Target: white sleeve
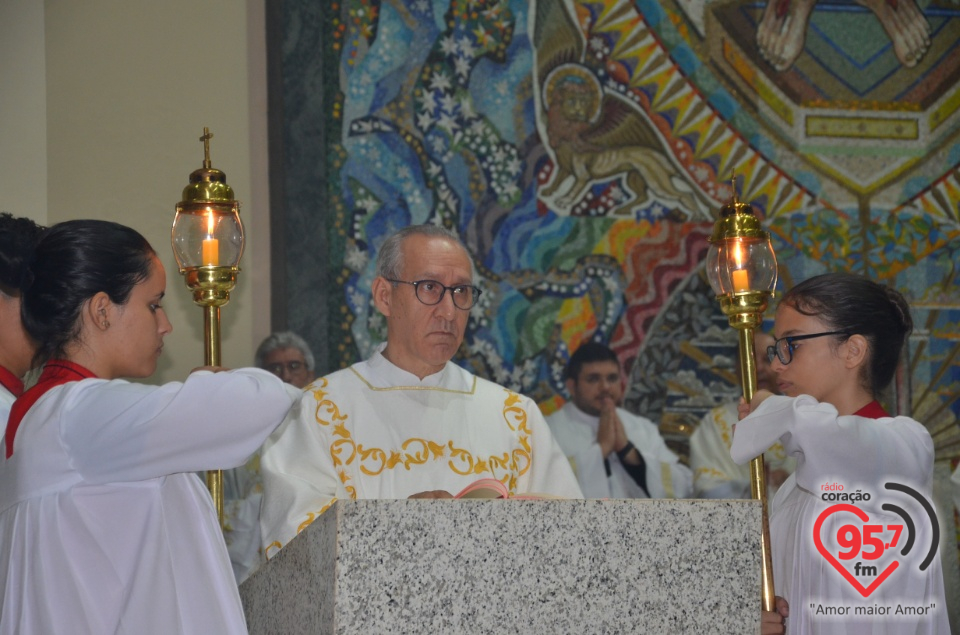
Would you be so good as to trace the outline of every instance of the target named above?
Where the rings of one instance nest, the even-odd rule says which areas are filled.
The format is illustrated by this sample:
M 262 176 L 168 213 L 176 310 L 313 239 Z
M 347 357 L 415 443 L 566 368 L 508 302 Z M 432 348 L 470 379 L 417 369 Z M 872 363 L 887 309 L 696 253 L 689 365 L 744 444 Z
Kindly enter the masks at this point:
M 549 494 L 566 498 L 579 499 L 584 497 L 577 479 L 572 470 L 569 462 L 536 404 L 528 398 L 523 397 L 522 402 L 528 419 L 527 424 L 530 431 L 532 464 L 530 470 L 519 479 L 517 494 L 530 493 L 538 493 Z
M 204 371 L 192 373 L 184 383 L 172 382 L 157 387 L 118 380 L 79 383 L 74 390 L 64 390 L 59 424 L 61 439 L 74 467 L 88 483 L 136 481 L 178 473 L 230 468 L 239 465 L 256 450 L 266 437 L 282 420 L 294 401 L 295 390 L 268 372 L 253 368 L 215 373 Z
M 583 434 L 576 424 L 568 420 L 562 409 L 549 418 L 548 424 L 561 452 L 566 455 L 567 461 L 572 468 L 580 489 L 584 498 L 591 499 L 610 498 L 611 491 L 600 447 L 593 435 Z
M 928 484 L 932 478 L 933 444 L 929 434 L 921 424 L 907 417 L 895 417 L 876 420 L 853 415 L 841 417 L 832 405 L 818 402 L 810 396 L 802 395 L 795 398 L 771 396 L 737 425 L 731 454 L 735 461 L 743 463 L 758 455 L 779 438 L 788 453 L 797 457 L 797 484 L 809 490 L 817 490 L 825 479 L 838 479 L 850 484 L 878 482 L 891 473 L 907 479 L 914 485 Z
M 339 482 L 336 467 L 330 452 L 333 442 L 333 427 L 341 413 L 331 411 L 332 404 L 325 398 L 327 381 L 323 378 L 312 384 L 303 394 L 300 403 L 292 409 L 283 423 L 270 437 L 264 445 L 261 463 L 264 491 L 260 517 L 261 533 L 265 557 L 270 558 L 329 507 L 337 499 Z M 323 420 L 329 425 L 320 425 Z
M 618 409 L 618 414 L 624 424 L 627 437 L 641 455 L 645 463 L 648 492 L 651 498 L 688 498 L 692 493 L 693 474 L 689 468 L 681 463 L 678 456 L 667 446 L 656 425 L 646 418 Z
M 778 396 L 770 396 L 754 412 L 736 424 L 730 454 L 735 463 L 742 465 L 764 452 L 783 436 L 787 435 L 793 424 L 793 398 Z M 789 412 L 789 416 L 780 413 Z

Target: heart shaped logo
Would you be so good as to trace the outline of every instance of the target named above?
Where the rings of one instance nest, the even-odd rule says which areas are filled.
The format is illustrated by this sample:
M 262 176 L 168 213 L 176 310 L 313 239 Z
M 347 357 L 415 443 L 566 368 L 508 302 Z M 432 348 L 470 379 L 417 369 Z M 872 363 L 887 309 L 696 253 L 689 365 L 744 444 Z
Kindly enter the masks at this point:
M 816 546 L 821 555 L 865 598 L 880 586 L 899 566 L 899 562 L 893 559 L 881 572 L 876 565 L 866 565 L 858 560 L 854 565 L 856 572 L 866 576 L 875 576 L 872 582 L 865 587 L 841 560 L 852 560 L 859 557 L 866 561 L 874 561 L 880 558 L 886 549 L 895 546 L 903 525 L 887 525 L 887 530 L 894 532 L 891 542 L 886 543 L 876 534 L 884 532 L 883 525 L 869 524 L 869 515 L 854 505 L 846 504 L 836 504 L 825 509 L 818 517 L 814 527 L 813 535 Z M 851 523 L 842 525 L 837 533 L 836 540 L 839 547 L 835 556 L 823 543 L 821 533 L 822 526 L 828 517 L 841 512 L 852 513 L 862 522 L 858 525 Z

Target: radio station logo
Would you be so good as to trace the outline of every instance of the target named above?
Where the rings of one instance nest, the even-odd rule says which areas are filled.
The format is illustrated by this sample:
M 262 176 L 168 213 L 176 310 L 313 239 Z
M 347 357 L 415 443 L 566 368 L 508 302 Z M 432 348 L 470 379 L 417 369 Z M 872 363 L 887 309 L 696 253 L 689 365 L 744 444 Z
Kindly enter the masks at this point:
M 915 566 L 925 572 L 937 554 L 939 541 L 939 526 L 933 505 L 911 486 L 888 481 L 884 486 L 881 510 L 888 512 L 883 518 L 873 517 L 862 506 L 877 510 L 874 494 L 859 489 L 853 492 L 844 491 L 843 485 L 834 482 L 822 485 L 821 499 L 834 503 L 820 513 L 814 525 L 813 538 L 819 552 L 830 565 L 866 599 L 872 594 L 900 568 Z M 918 544 L 919 536 L 930 536 L 929 544 Z M 899 518 L 894 522 L 889 521 L 894 517 Z M 929 532 L 919 530 L 929 527 Z

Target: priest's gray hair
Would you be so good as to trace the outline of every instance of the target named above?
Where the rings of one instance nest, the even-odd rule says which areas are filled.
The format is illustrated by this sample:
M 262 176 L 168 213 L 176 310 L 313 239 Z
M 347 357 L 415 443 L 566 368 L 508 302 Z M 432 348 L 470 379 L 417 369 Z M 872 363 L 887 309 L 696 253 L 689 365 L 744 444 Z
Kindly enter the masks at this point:
M 308 370 L 315 370 L 315 358 L 308 344 L 302 337 L 291 331 L 283 331 L 274 333 L 265 338 L 256 350 L 254 363 L 257 368 L 263 368 L 264 364 L 264 358 L 270 353 L 275 350 L 285 348 L 293 348 L 298 350 L 302 353 Z
M 406 226 L 389 237 L 381 246 L 377 256 L 376 271 L 377 276 L 389 279 L 399 279 L 403 268 L 403 258 L 402 243 L 407 238 L 414 235 L 446 238 L 461 247 L 467 256 L 471 269 L 471 280 L 475 282 L 476 278 L 476 273 L 472 257 L 466 247 L 457 235 L 445 227 L 429 224 Z

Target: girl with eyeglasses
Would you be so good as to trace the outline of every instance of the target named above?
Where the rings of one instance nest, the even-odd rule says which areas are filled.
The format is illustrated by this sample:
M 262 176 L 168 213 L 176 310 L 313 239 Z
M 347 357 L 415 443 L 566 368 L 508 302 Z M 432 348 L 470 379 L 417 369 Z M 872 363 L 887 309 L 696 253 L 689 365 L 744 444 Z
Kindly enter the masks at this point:
M 252 368 L 223 372 L 200 368 L 184 381 L 155 386 L 128 382 L 122 378 L 146 378 L 154 372 L 171 325 L 162 306 L 166 273 L 156 253 L 139 232 L 108 221 L 80 220 L 57 224 L 43 234 L 20 286 L 22 324 L 37 346 L 36 360 L 44 364 L 41 377 L 13 404 L 4 439 L 5 458 L 0 461 L 0 635 L 115 634 L 234 634 L 247 632 L 239 595 L 211 497 L 195 472 L 233 467 L 243 462 L 279 423 L 300 393 L 267 371 Z
M 771 503 L 770 531 L 776 593 L 789 603 L 789 633 L 846 634 L 948 634 L 949 630 L 939 554 L 930 555 L 937 545 L 938 528 L 930 513 L 934 451 L 932 439 L 924 426 L 910 417 L 889 415 L 877 399 L 893 380 L 912 322 L 908 304 L 899 292 L 854 274 L 829 273 L 806 280 L 787 292 L 777 308 L 775 324 L 776 343 L 767 350 L 783 397 L 759 390 L 750 404 L 741 403 L 731 455 L 740 464 L 760 454 L 777 440 L 797 459 L 796 472 L 787 479 Z M 921 614 L 914 607 L 928 607 Z

